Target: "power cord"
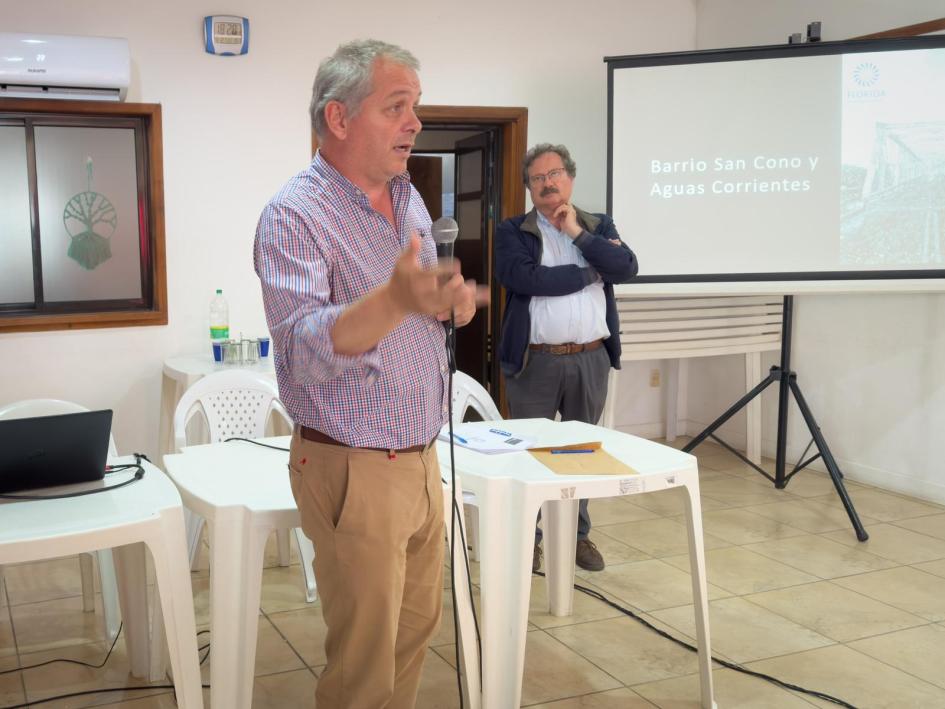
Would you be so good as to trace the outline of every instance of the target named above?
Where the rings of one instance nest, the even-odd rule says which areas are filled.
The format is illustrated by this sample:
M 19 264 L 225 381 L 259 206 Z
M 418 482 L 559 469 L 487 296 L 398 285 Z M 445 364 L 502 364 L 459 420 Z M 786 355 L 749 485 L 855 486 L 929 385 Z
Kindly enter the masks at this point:
M 754 671 L 740 665 L 714 657 L 711 657 L 713 661 L 726 668 L 770 682 L 783 688 L 805 694 L 851 709 L 857 709 L 855 706 L 828 694 L 791 684 L 770 675 Z M 659 635 L 692 652 L 699 652 L 696 647 L 681 640 L 658 628 L 629 609 L 624 607 L 609 599 L 596 590 L 577 584 L 573 584 L 575 589 L 602 602 L 626 615 Z M 537 571 L 534 574 L 545 578 L 545 573 Z
M 54 659 L 28 666 L 15 668 L 3 671 L 0 671 L 0 676 L 17 672 L 34 669 L 58 662 L 74 664 L 94 669 L 100 669 L 106 664 L 113 651 L 123 627 L 123 623 L 121 623 L 114 639 L 110 647 L 101 663 L 97 664 L 88 663 L 83 661 L 65 658 L 60 658 Z
M 175 685 L 171 684 L 152 685 L 103 688 L 59 695 L 41 699 L 32 700 L 26 703 L 6 706 L 0 709 L 23 709 L 41 704 L 77 697 L 116 692 L 153 690 L 158 689 L 175 689 Z M 123 628 L 122 622 L 110 647 L 101 663 L 93 664 L 67 658 L 58 658 L 33 665 L 0 671 L 0 676 L 16 672 L 20 672 L 60 662 L 74 664 L 94 669 L 101 669 L 108 661 L 114 649 Z M 200 651 L 207 650 L 207 654 L 200 660 L 199 665 L 203 664 L 209 656 L 210 643 L 203 646 L 198 647 L 198 656 Z M 197 637 L 210 632 L 209 630 L 204 630 L 197 633 Z M 201 684 L 202 688 L 210 688 L 210 684 Z
M 107 466 L 105 470 L 106 475 L 127 470 L 135 469 L 135 473 L 133 477 L 121 483 L 105 487 L 65 494 L 49 495 L 18 495 L 0 494 L 0 499 L 32 501 L 62 499 L 66 499 L 102 493 L 118 489 L 134 483 L 142 479 L 145 472 L 141 462 L 143 460 L 150 462 L 144 454 L 134 453 L 136 462 L 132 464 L 123 464 L 112 466 Z

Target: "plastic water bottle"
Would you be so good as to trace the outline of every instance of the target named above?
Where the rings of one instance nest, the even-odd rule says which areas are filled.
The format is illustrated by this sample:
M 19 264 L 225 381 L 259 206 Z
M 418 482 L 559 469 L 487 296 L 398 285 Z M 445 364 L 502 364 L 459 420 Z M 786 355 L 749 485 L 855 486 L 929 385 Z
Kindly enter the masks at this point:
M 229 327 L 228 304 L 222 293 L 222 289 L 217 289 L 215 297 L 210 301 L 210 315 L 209 319 L 211 344 L 221 342 L 229 339 Z

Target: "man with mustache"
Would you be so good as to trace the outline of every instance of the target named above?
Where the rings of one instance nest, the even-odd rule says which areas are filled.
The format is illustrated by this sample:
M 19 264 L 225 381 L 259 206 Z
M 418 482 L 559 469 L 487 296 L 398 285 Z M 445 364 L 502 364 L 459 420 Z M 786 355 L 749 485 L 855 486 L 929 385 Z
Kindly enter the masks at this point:
M 529 213 L 501 222 L 495 236 L 495 265 L 497 278 L 507 291 L 499 354 L 512 418 L 555 418 L 559 412 L 562 419 L 598 423 L 605 403 L 609 369 L 620 367 L 620 344 L 613 284 L 629 281 L 639 270 L 634 253 L 622 242 L 610 216 L 589 213 L 575 207 L 570 201 L 577 168 L 565 146 L 541 143 L 527 152 L 523 161 L 523 179 L 529 190 L 534 207 Z M 575 561 L 583 569 L 595 571 L 604 569 L 604 559 L 588 536 L 591 526 L 586 498 L 580 501 Z M 533 572 L 541 566 L 541 529 L 536 527 Z
M 317 68 L 310 111 L 320 147 L 309 167 L 290 180 L 263 210 L 256 233 L 255 261 L 274 349 L 280 397 L 295 423 L 289 459 L 289 478 L 305 532 L 317 550 L 314 566 L 327 633 L 325 639 L 327 665 L 319 677 L 316 693 L 318 709 L 408 709 L 415 705 L 426 648 L 440 621 L 443 589 L 444 516 L 442 487 L 434 440 L 447 417 L 448 373 L 443 322 L 454 309 L 457 326 L 471 321 L 479 298 L 475 284 L 438 269 L 429 215 L 405 168 L 421 124 L 415 112 L 420 96 L 417 59 L 400 47 L 367 39 L 343 45 Z

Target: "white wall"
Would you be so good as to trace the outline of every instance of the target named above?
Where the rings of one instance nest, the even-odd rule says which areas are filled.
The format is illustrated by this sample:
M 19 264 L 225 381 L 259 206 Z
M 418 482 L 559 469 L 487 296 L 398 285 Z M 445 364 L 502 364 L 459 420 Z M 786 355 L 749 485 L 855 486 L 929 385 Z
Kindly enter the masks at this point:
M 940 463 L 939 436 L 945 428 L 945 326 L 945 295 L 918 295 L 802 296 L 795 298 L 793 365 L 804 393 L 844 473 L 850 478 L 945 503 L 945 472 Z M 824 40 L 842 39 L 942 17 L 945 13 L 942 0 L 793 0 L 697 0 L 697 43 L 699 49 L 783 43 L 792 32 L 804 32 L 809 21 L 822 20 Z M 688 380 L 688 429 L 696 433 L 739 397 L 744 377 L 741 356 L 691 362 Z M 773 386 L 763 402 L 763 448 L 766 456 L 775 454 L 776 390 Z M 797 457 L 810 439 L 796 409 L 792 409 L 789 430 L 789 457 Z M 728 441 L 744 443 L 742 417 L 726 427 Z M 778 359 L 772 354 L 763 358 L 764 371 Z
M 568 143 L 580 167 L 574 199 L 585 208 L 599 210 L 605 206 L 606 86 L 605 55 L 692 49 L 695 38 L 694 0 L 600 0 L 585 8 L 563 0 L 538 5 L 487 0 L 473 5 L 422 0 L 402 4 L 365 0 L 352 12 L 348 6 L 290 0 L 273 4 L 233 0 L 223 10 L 251 18 L 250 55 L 238 58 L 209 56 L 202 49 L 201 18 L 222 8 L 183 0 L 149 3 L 91 0 L 81 3 L 35 0 L 29 3 L 4 3 L 2 30 L 128 37 L 132 54 L 133 80 L 127 100 L 163 104 L 167 264 L 170 317 L 169 326 L 0 335 L 0 402 L 36 397 L 56 397 L 116 410 L 115 434 L 120 450 L 156 453 L 161 364 L 167 356 L 203 350 L 207 345 L 207 307 L 214 288 L 222 287 L 230 303 L 232 331 L 263 334 L 265 326 L 251 249 L 257 217 L 265 202 L 287 178 L 308 163 L 310 141 L 307 106 L 316 64 L 342 41 L 370 35 L 409 47 L 421 60 L 425 103 L 529 107 L 529 143 L 549 141 Z M 622 410 L 622 415 L 658 421 L 652 412 Z

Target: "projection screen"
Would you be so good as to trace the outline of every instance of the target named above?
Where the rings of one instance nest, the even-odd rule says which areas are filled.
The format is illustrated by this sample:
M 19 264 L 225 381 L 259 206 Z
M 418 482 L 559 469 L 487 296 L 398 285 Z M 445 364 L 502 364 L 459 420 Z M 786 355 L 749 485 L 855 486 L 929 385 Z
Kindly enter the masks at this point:
M 847 290 L 940 290 L 945 288 L 945 83 L 945 35 L 903 39 L 817 43 L 608 58 L 608 209 L 622 235 L 639 256 L 641 274 L 629 290 L 650 284 L 665 284 L 645 292 L 809 292 Z

